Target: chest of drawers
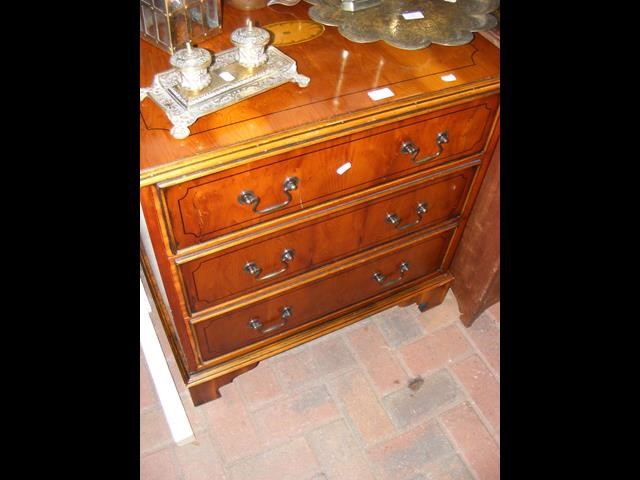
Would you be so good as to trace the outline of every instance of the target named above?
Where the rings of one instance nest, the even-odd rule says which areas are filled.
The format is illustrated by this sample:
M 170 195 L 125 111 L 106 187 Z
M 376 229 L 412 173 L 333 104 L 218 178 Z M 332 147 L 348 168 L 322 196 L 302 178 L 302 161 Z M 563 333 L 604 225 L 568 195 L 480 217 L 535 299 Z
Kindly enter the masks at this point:
M 405 51 L 383 44 L 354 44 L 328 27 L 321 36 L 308 42 L 279 47 L 297 61 L 299 71 L 312 79 L 304 90 L 293 83 L 282 86 L 198 120 L 185 141 L 169 136 L 170 123 L 155 104 L 142 102 L 140 120 L 140 173 L 142 221 L 142 261 L 178 364 L 196 405 L 218 397 L 218 388 L 265 359 L 395 305 L 417 304 L 422 311 L 441 303 L 454 278 L 449 269 L 499 136 L 499 51 L 480 35 L 467 45 L 456 47 L 433 46 L 419 51 Z M 225 8 L 222 25 L 227 33 L 244 23 L 247 14 L 260 26 L 285 19 L 275 8 L 244 12 Z M 168 55 L 141 41 L 141 87 L 149 84 L 154 74 L 168 68 Z M 224 34 L 199 45 L 215 52 L 232 47 Z M 287 17 L 306 19 L 307 4 L 287 8 Z M 374 101 L 368 92 L 387 87 L 392 96 Z

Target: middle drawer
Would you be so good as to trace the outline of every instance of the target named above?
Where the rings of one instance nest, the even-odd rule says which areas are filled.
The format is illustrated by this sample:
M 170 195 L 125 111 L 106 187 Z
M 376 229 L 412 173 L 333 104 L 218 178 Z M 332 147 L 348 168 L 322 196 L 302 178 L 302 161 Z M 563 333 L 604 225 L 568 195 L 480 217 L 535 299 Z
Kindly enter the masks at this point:
M 364 203 L 317 218 L 267 236 L 243 243 L 236 247 L 220 251 L 185 262 L 179 265 L 188 306 L 192 314 L 239 295 L 245 294 L 313 268 L 317 268 L 365 249 L 399 237 L 408 233 L 456 218 L 461 215 L 465 200 L 477 168 L 476 164 L 445 175 L 420 181 L 407 188 L 381 196 L 370 202 Z

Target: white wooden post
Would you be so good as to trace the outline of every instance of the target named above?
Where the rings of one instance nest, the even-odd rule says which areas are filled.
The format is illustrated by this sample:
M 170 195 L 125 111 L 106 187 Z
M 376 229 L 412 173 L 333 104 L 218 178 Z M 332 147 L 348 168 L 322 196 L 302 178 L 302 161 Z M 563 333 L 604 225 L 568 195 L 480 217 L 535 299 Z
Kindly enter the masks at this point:
M 140 343 L 157 393 L 169 427 L 174 440 L 179 446 L 196 441 L 194 434 L 172 377 L 151 319 L 151 308 L 141 278 L 140 283 Z

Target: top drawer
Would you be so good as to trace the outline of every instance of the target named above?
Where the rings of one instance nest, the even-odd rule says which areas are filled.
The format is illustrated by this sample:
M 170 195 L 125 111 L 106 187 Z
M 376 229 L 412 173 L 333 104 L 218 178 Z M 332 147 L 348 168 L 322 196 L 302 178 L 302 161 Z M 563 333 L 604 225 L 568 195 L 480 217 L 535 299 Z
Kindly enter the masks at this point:
M 163 189 L 165 205 L 172 237 L 172 248 L 176 251 L 267 220 L 271 220 L 365 188 L 458 158 L 480 152 L 484 148 L 499 101 L 497 95 L 337 139 L 210 175 Z

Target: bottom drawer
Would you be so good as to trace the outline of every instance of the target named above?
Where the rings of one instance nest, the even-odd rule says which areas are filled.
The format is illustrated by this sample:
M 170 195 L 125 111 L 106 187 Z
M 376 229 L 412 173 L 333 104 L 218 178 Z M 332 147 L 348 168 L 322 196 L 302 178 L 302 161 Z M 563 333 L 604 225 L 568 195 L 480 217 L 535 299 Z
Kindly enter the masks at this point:
M 372 258 L 346 268 L 337 267 L 336 271 L 299 287 L 294 287 L 285 293 L 223 315 L 194 323 L 193 328 L 203 363 L 251 344 L 257 348 L 275 337 L 282 338 L 282 334 L 313 320 L 368 298 L 439 270 L 455 229 L 451 228 L 425 237 L 414 237 L 410 244 L 397 247 L 391 253 L 387 250 Z

